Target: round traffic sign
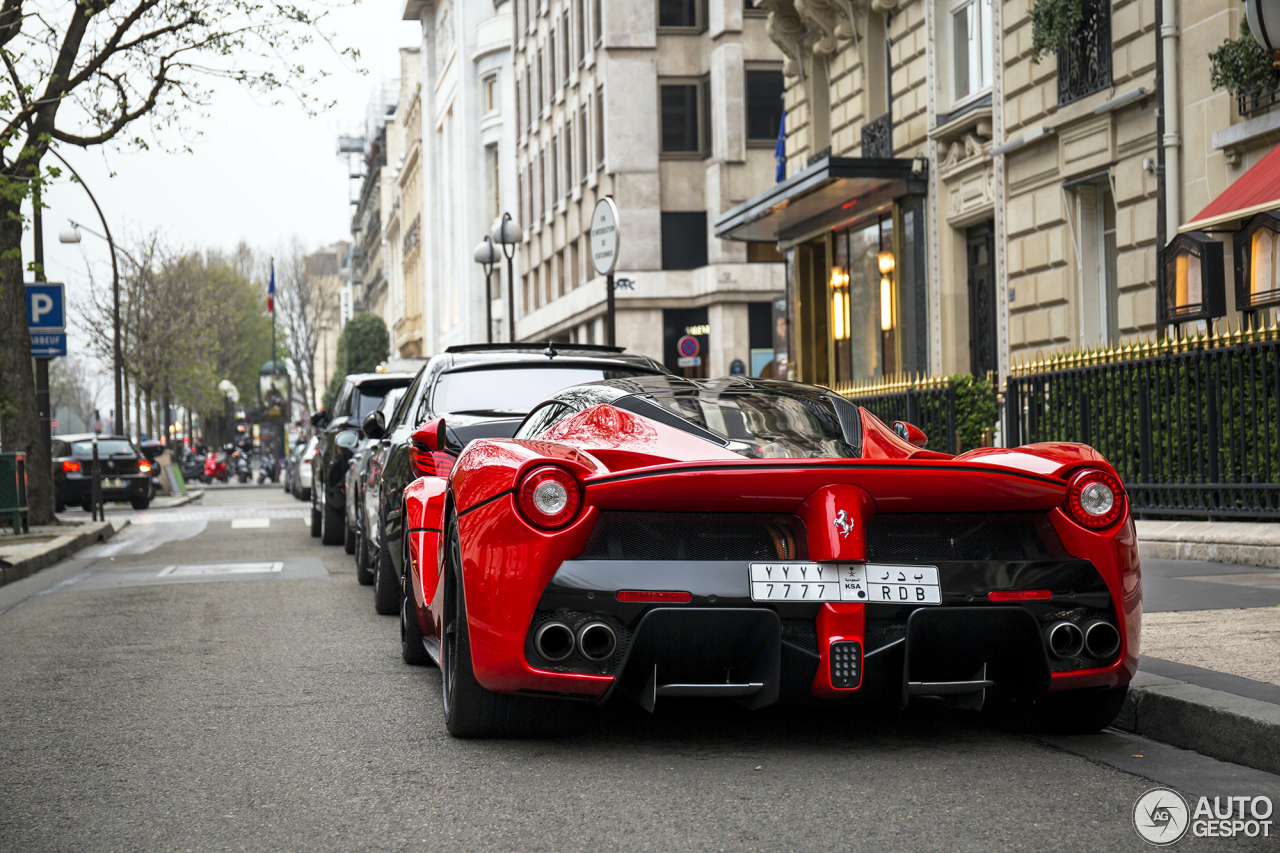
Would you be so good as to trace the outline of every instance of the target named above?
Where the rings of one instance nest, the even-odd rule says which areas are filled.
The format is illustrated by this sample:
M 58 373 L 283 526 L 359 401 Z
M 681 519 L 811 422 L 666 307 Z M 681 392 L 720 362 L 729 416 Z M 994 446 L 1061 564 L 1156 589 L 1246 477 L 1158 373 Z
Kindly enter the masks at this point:
M 616 266 L 619 242 L 618 227 L 618 214 L 616 206 L 611 198 L 606 197 L 598 201 L 592 213 L 590 233 L 591 261 L 597 274 L 606 275 L 611 274 Z
M 694 357 L 698 355 L 700 351 L 700 345 L 696 337 L 685 335 L 679 339 L 677 346 L 680 355 L 686 357 Z

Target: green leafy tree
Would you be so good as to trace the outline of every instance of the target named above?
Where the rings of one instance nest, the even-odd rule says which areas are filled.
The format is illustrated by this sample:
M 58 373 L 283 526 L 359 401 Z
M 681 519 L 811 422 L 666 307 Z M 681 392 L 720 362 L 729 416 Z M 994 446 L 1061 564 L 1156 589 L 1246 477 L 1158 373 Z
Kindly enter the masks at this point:
M 347 374 L 373 372 L 377 365 L 386 359 L 390 347 L 389 333 L 384 321 L 375 314 L 364 313 L 354 317 L 344 326 L 338 342 L 336 358 L 336 369 L 324 395 L 323 405 L 325 409 L 330 409 Z
M 183 130 L 211 101 L 210 80 L 231 80 L 273 100 L 288 90 L 311 111 L 321 107 L 306 92 L 320 75 L 289 59 L 297 49 L 324 34 L 320 24 L 323 16 L 293 3 L 247 0 L 1 0 L 0 5 L 0 263 L 0 422 L 5 448 L 27 451 L 30 519 L 34 525 L 52 522 L 51 470 L 40 432 L 26 326 L 22 238 L 26 225 L 23 204 L 37 197 L 43 183 L 61 173 L 43 162 L 53 146 L 89 148 L 110 144 L 146 149 L 148 142 L 132 127 L 141 119 L 153 130 Z
M 1082 0 L 1034 0 L 1030 10 L 1032 21 L 1032 45 L 1031 58 L 1033 63 L 1038 63 L 1047 54 L 1056 54 L 1058 49 L 1067 45 L 1069 39 L 1079 27 L 1083 19 Z
M 1252 35 L 1246 20 L 1242 16 L 1239 39 L 1225 40 L 1219 48 L 1209 54 L 1211 66 L 1210 83 L 1215 90 L 1225 90 L 1237 96 L 1243 93 L 1274 91 L 1280 83 L 1280 76 L 1266 52 Z

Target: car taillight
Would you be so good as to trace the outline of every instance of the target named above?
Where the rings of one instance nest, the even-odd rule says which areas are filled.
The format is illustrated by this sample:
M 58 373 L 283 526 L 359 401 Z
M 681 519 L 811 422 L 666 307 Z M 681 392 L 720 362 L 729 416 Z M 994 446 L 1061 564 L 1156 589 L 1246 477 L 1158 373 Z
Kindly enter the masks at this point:
M 64 460 L 62 463 L 62 468 L 64 472 L 80 472 L 81 468 L 80 462 L 75 460 Z
M 1051 600 L 1053 595 L 1051 590 L 996 590 L 988 592 L 988 599 L 993 602 L 1032 601 Z
M 1120 518 L 1124 510 L 1125 497 L 1121 483 L 1114 475 L 1098 469 L 1086 469 L 1077 473 L 1069 483 L 1066 500 L 1066 506 L 1069 513 L 1076 522 L 1089 529 L 1101 529 L 1111 525 Z
M 146 462 L 139 462 L 138 469 L 140 473 L 149 473 L 151 470 L 151 465 Z
M 566 470 L 553 466 L 545 466 L 533 470 L 524 477 L 517 489 L 517 504 L 522 514 L 531 524 L 544 529 L 553 529 L 564 526 L 576 515 L 581 505 L 581 488 L 576 479 Z
M 454 460 L 454 456 L 448 452 L 427 450 L 413 442 L 410 447 L 410 458 L 415 475 L 419 477 L 447 477 L 451 471 Z

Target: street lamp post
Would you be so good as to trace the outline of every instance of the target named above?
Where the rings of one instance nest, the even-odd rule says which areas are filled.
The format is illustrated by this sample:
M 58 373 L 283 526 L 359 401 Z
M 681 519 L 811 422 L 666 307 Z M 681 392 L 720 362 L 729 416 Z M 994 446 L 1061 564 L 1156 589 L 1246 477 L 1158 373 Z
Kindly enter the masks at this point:
M 486 335 L 488 343 L 493 343 L 492 292 L 491 283 L 492 271 L 498 257 L 498 253 L 494 246 L 491 236 L 486 235 L 476 247 L 474 253 L 474 260 L 484 268 L 486 279 L 485 299 L 486 317 Z
M 127 425 L 127 419 L 124 414 L 124 408 L 122 386 L 122 362 L 120 332 L 120 315 L 119 278 L 115 244 L 111 236 L 108 223 L 94 196 L 75 170 L 53 147 L 47 150 L 62 162 L 85 190 L 100 218 L 110 250 L 113 274 L 113 365 L 115 420 L 116 431 L 120 432 L 119 425 L 122 421 Z M 59 238 L 62 243 L 80 243 L 79 227 L 73 222 L 70 227 L 60 230 Z
M 504 213 L 501 222 L 494 226 L 491 237 L 492 241 L 501 245 L 503 253 L 507 260 L 508 312 L 509 341 L 514 343 L 516 339 L 515 330 L 515 312 L 513 259 L 516 247 L 523 237 L 523 230 L 509 213 Z

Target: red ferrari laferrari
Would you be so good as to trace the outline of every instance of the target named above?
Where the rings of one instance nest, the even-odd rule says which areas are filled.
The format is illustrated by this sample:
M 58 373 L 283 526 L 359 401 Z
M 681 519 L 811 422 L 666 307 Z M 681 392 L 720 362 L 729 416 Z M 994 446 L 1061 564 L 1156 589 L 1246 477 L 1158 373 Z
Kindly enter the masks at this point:
M 922 449 L 926 436 L 908 423 L 889 426 L 830 390 L 795 383 L 737 378 L 701 381 L 659 376 L 598 382 L 566 389 L 536 407 L 511 440 L 474 440 L 446 478 L 421 478 L 406 490 L 407 572 L 402 621 L 402 653 L 410 664 L 434 659 L 442 668 L 447 729 L 457 737 L 511 734 L 564 699 L 600 703 L 621 694 L 651 710 L 660 699 L 721 696 L 755 709 L 786 700 L 883 701 L 904 705 L 916 697 L 941 697 L 963 707 L 992 709 L 1026 726 L 1055 731 L 1097 731 L 1117 715 L 1138 660 L 1141 590 L 1137 543 L 1123 487 L 1113 468 L 1090 447 L 1064 443 L 981 449 L 954 456 Z M 417 452 L 433 452 L 444 427 L 436 420 L 414 436 Z

